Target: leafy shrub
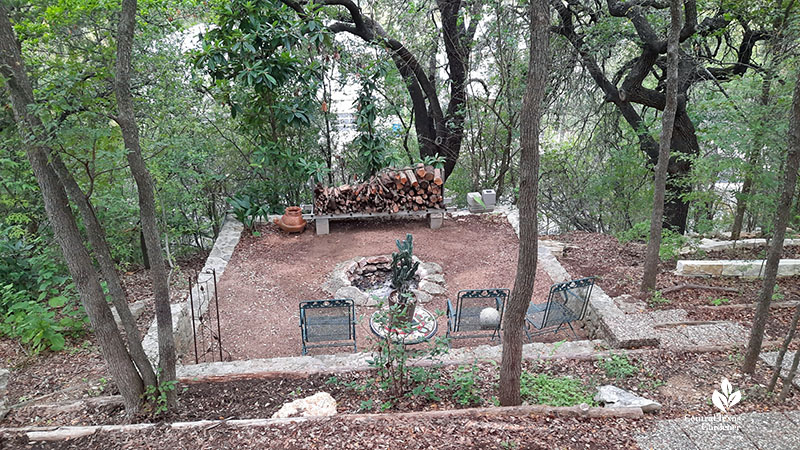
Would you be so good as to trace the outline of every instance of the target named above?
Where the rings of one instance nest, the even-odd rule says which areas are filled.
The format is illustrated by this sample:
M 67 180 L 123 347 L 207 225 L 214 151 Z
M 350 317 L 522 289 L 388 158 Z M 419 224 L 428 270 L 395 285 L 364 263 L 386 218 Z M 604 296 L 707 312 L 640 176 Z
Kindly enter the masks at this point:
M 605 372 L 608 377 L 619 379 L 628 377 L 638 372 L 639 368 L 631 362 L 626 354 L 618 354 L 612 353 L 609 357 L 600 359 L 598 362 L 598 366 Z
M 540 404 L 552 406 L 574 406 L 582 403 L 586 403 L 590 405 L 594 404 L 592 397 L 580 380 L 569 377 L 555 377 L 545 374 L 533 374 L 526 371 L 521 373 L 520 390 L 522 398 L 532 404 Z
M 659 251 L 659 258 L 663 261 L 674 259 L 678 257 L 681 249 L 689 242 L 687 238 L 680 234 L 665 227 L 662 231 L 662 236 L 661 245 Z M 647 243 L 649 239 L 650 227 L 650 221 L 648 220 L 636 224 L 631 228 L 616 235 L 617 239 L 622 243 L 633 242 L 640 242 Z
M 367 362 L 375 369 L 377 374 L 375 385 L 389 395 L 391 403 L 403 398 L 417 397 L 421 396 L 431 400 L 439 401 L 436 390 L 445 387 L 437 382 L 441 375 L 438 370 L 422 367 L 408 367 L 409 359 L 421 360 L 430 359 L 448 352 L 447 339 L 439 337 L 426 346 L 421 346 L 417 349 L 412 350 L 397 337 L 396 333 L 408 333 L 413 325 L 405 320 L 395 324 L 390 333 L 390 338 L 376 340 L 372 359 Z M 391 305 L 387 314 L 380 321 L 383 326 L 392 314 L 399 315 L 402 310 L 402 306 L 398 304 Z
M 66 268 L 59 264 L 53 249 L 45 245 L 41 238 L 25 241 L 24 236 L 13 235 L 0 229 L 0 334 L 19 339 L 35 353 L 48 349 L 55 351 L 64 349 L 66 335 L 77 336 L 83 332 L 88 321 L 82 307 L 79 305 L 72 280 L 66 275 Z
M 481 396 L 480 398 L 476 380 L 479 370 L 478 366 L 474 364 L 469 368 L 464 366 L 460 367 L 454 372 L 448 385 L 449 389 L 453 391 L 453 397 L 456 402 L 462 406 L 479 405 L 483 403 Z
M 249 231 L 253 231 L 258 220 L 267 216 L 269 212 L 268 206 L 259 202 L 248 194 L 240 194 L 235 197 L 230 198 L 227 202 L 232 206 L 234 215 Z
M 670 300 L 664 297 L 660 290 L 656 290 L 652 292 L 652 296 L 648 300 L 648 304 L 652 307 L 654 306 L 670 304 L 671 302 Z

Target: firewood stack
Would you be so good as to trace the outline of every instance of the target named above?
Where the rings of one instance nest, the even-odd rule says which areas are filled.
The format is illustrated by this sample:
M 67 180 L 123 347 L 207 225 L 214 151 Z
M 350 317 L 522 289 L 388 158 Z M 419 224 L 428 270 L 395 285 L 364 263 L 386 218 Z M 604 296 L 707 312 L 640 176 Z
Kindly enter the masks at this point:
M 314 190 L 314 214 L 377 213 L 397 213 L 401 211 L 423 211 L 429 209 L 444 209 L 443 196 L 443 176 L 442 169 L 420 163 L 413 167 L 395 168 L 384 169 L 365 182 L 357 185 L 344 185 L 337 187 L 328 187 L 318 184 Z

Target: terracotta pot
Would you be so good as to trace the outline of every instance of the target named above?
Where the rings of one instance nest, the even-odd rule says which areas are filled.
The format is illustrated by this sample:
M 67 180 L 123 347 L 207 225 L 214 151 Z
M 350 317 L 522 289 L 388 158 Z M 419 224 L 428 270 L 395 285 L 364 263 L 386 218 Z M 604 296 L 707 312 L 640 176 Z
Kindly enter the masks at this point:
M 285 213 L 280 219 L 276 218 L 273 222 L 283 230 L 292 233 L 296 233 L 304 231 L 307 222 L 302 218 L 302 209 L 296 206 L 293 206 L 285 208 Z

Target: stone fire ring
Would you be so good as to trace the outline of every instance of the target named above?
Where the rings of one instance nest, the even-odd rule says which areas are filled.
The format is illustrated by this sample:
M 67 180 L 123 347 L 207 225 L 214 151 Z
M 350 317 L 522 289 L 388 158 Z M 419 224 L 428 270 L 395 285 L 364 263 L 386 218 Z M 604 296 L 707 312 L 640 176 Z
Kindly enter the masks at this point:
M 357 306 L 377 306 L 377 300 L 357 287 L 352 285 L 349 275 L 360 269 L 374 270 L 373 267 L 388 268 L 391 262 L 391 255 L 382 255 L 369 257 L 357 257 L 343 262 L 337 265 L 329 276 L 327 281 L 322 285 L 323 290 L 336 298 L 352 298 Z M 416 274 L 420 280 L 418 288 L 411 291 L 419 303 L 427 303 L 433 300 L 433 297 L 445 294 L 446 290 L 442 267 L 438 264 L 430 262 L 423 262 L 413 255 L 413 262 L 421 262 Z

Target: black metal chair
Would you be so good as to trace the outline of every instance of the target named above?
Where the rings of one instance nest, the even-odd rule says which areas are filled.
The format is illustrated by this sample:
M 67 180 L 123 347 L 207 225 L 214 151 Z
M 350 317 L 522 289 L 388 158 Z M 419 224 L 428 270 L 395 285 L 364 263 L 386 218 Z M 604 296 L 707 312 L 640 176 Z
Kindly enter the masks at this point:
M 509 295 L 509 289 L 480 289 L 476 290 L 459 290 L 455 307 L 448 298 L 447 307 L 448 329 L 446 337 L 456 339 L 483 337 L 488 337 L 486 332 L 491 331 L 491 337 L 493 341 L 495 336 L 499 336 L 504 307 Z M 480 320 L 481 312 L 487 308 L 495 308 L 499 314 L 499 319 L 497 323 L 488 327 L 484 324 L 482 325 Z
M 357 351 L 355 328 L 355 308 L 353 299 L 333 299 L 329 300 L 319 300 L 303 301 L 299 303 L 300 315 L 300 323 L 302 342 L 302 354 L 306 355 L 309 348 L 352 346 L 354 352 Z
M 553 284 L 550 289 L 547 302 L 542 304 L 531 304 L 526 313 L 526 326 L 525 331 L 530 342 L 532 336 L 546 333 L 551 331 L 557 333 L 565 324 L 569 327 L 575 337 L 578 337 L 571 323 L 584 318 L 593 286 L 595 277 L 588 277 L 580 279 Z M 534 333 L 530 333 L 530 327 L 537 329 Z

